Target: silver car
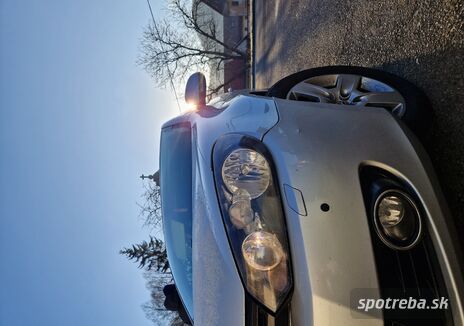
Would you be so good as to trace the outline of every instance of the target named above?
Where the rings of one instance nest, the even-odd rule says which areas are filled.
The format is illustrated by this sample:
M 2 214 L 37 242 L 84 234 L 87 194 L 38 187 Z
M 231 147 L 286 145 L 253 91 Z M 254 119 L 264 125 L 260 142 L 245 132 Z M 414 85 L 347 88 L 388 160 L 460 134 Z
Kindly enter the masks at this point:
M 425 95 L 412 84 L 394 75 L 367 68 L 337 66 L 305 70 L 283 79 L 266 91 L 229 92 L 205 104 L 206 82 L 201 73 L 193 74 L 187 83 L 186 100 L 196 105 L 196 109 L 166 122 L 162 128 L 160 158 L 160 178 L 164 231 L 169 261 L 178 292 L 193 324 L 204 325 L 463 325 L 463 273 L 458 262 L 456 235 L 427 155 L 418 141 L 425 135 L 430 121 L 430 106 Z M 426 301 L 426 306 L 402 307 L 399 302 L 412 299 Z M 430 304 L 437 300 L 446 304 L 437 308 Z

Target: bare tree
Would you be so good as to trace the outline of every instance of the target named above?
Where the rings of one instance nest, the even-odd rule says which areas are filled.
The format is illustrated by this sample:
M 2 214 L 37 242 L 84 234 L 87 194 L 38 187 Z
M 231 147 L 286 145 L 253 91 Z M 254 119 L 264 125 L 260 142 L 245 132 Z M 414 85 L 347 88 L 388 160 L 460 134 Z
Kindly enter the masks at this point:
M 165 310 L 164 303 L 165 298 L 163 292 L 163 287 L 172 282 L 172 277 L 170 273 L 161 273 L 150 271 L 144 272 L 144 277 L 146 281 L 146 286 L 151 294 L 151 299 L 142 305 L 142 308 L 145 313 L 146 317 L 156 325 L 163 325 L 180 326 L 185 324 L 176 312 Z
M 163 87 L 168 83 L 179 85 L 190 74 L 196 71 L 220 71 L 226 61 L 237 59 L 246 61 L 247 53 L 239 49 L 239 44 L 228 44 L 221 39 L 217 23 L 212 14 L 204 9 L 204 4 L 199 0 L 169 0 L 168 17 L 154 22 L 147 27 L 143 34 L 141 44 L 141 55 L 138 61 L 153 78 L 159 87 Z M 213 85 L 209 92 L 216 92 L 224 86 L 224 81 L 219 85 Z
M 142 204 L 138 204 L 140 208 L 140 215 L 144 221 L 144 226 L 148 227 L 153 230 L 159 230 L 161 226 L 162 221 L 161 208 L 161 199 L 160 188 L 157 182 L 145 182 L 144 185 L 145 190 L 142 196 L 144 200 Z

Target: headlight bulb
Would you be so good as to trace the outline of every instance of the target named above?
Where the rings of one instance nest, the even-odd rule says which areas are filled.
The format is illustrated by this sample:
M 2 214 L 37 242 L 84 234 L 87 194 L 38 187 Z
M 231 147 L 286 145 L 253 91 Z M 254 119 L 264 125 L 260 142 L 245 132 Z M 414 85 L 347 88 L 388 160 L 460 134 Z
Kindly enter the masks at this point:
M 379 220 L 383 227 L 392 227 L 396 225 L 401 222 L 405 213 L 405 209 L 403 201 L 398 196 L 392 195 L 388 195 L 383 198 L 380 202 L 378 208 L 378 216 Z
M 265 231 L 258 231 L 250 234 L 244 239 L 242 246 L 242 254 L 247 264 L 254 269 L 261 271 L 268 271 L 274 269 L 281 261 L 284 255 L 282 247 L 279 241 L 275 235 Z
M 230 219 L 233 225 L 238 229 L 243 229 L 253 221 L 254 214 L 251 205 L 251 198 L 249 193 L 244 189 L 239 189 L 232 195 L 232 203 L 229 209 L 229 213 Z

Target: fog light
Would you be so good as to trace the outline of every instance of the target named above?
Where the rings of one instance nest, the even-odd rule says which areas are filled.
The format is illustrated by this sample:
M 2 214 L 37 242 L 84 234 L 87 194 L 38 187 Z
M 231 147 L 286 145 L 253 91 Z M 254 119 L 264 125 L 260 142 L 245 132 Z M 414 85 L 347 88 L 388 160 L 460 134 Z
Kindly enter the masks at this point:
M 381 194 L 378 198 L 375 204 L 374 218 L 376 231 L 382 241 L 391 248 L 396 249 L 403 250 L 412 248 L 419 240 L 421 233 L 421 220 L 419 211 L 412 198 L 404 192 L 397 190 L 388 190 Z
M 258 231 L 252 233 L 245 238 L 242 245 L 242 254 L 247 264 L 252 268 L 261 271 L 268 271 L 274 269 L 281 261 L 283 257 L 283 250 L 279 241 L 275 235 L 264 231 Z

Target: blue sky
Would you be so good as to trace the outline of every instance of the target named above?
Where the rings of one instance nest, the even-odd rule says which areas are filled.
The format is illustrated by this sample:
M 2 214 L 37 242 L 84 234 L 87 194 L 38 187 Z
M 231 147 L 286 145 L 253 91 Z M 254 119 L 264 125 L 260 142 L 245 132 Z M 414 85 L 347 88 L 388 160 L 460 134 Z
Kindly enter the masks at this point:
M 147 238 L 148 230 L 142 228 L 136 203 L 144 189 L 138 175 L 153 172 L 158 168 L 158 143 L 161 123 L 178 114 L 174 99 L 170 92 L 155 89 L 149 76 L 135 64 L 141 34 L 150 17 L 145 0 L 84 0 L 74 1 L 52 0 L 0 0 L 0 238 L 0 325 L 150 325 L 139 306 L 150 298 L 139 269 L 117 253 L 121 248 Z M 156 12 L 160 1 L 152 1 Z

